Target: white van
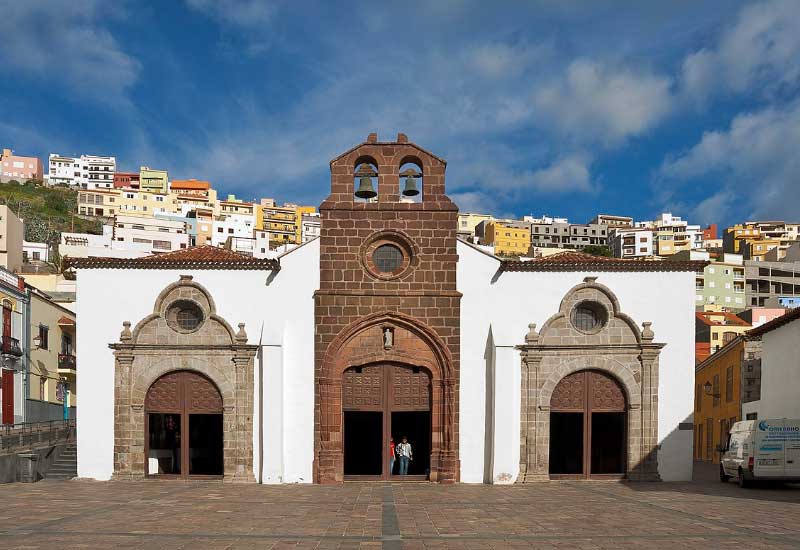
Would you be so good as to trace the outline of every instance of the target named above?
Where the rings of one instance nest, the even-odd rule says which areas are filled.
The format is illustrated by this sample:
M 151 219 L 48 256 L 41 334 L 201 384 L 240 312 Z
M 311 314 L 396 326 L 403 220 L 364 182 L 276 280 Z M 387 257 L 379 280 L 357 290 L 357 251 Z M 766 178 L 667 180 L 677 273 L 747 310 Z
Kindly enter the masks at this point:
M 741 487 L 745 487 L 754 481 L 775 481 L 800 482 L 800 420 L 782 419 L 768 419 L 766 420 L 751 420 L 736 422 L 730 432 L 727 446 L 721 448 L 720 479 L 725 482 L 732 478 L 736 479 Z

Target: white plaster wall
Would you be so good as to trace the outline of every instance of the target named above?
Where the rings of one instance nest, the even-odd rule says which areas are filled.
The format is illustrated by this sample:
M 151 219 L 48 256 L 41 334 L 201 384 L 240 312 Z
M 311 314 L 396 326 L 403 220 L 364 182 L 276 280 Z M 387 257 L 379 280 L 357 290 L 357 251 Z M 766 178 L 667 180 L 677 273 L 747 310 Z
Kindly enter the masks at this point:
M 318 287 L 319 243 L 314 241 L 281 258 L 282 270 L 273 277 L 263 271 L 184 270 L 79 270 L 77 315 L 78 331 L 78 383 L 81 388 L 81 411 L 78 417 L 78 476 L 107 480 L 113 474 L 113 423 L 114 359 L 108 343 L 117 342 L 124 320 L 134 323 L 151 313 L 158 293 L 185 273 L 193 275 L 195 281 L 207 288 L 215 301 L 218 313 L 235 328 L 239 322 L 245 322 L 250 344 L 264 345 L 263 389 L 269 396 L 281 394 L 280 381 L 282 377 L 284 409 L 271 407 L 265 402 L 263 421 L 265 444 L 270 441 L 269 454 L 265 453 L 263 477 L 265 482 L 287 481 L 310 482 L 313 457 L 313 293 Z M 258 464 L 258 440 L 255 436 L 254 469 Z
M 606 285 L 616 294 L 622 311 L 630 316 L 639 326 L 644 321 L 652 321 L 656 341 L 667 344 L 661 353 L 659 395 L 659 472 L 663 480 L 692 479 L 692 431 L 678 431 L 678 424 L 691 417 L 693 407 L 694 347 L 694 272 L 640 272 L 632 273 L 610 272 L 514 272 L 495 275 L 500 262 L 459 241 L 458 289 L 465 295 L 462 299 L 460 445 L 462 482 L 480 482 L 484 479 L 485 415 L 486 344 L 490 326 L 496 349 L 510 348 L 523 342 L 529 323 L 536 323 L 539 328 L 557 311 L 564 295 L 587 276 L 596 276 L 599 283 Z M 494 382 L 499 391 L 514 391 L 510 394 L 494 396 L 495 414 L 507 417 L 514 422 L 514 429 L 505 435 L 497 433 L 492 436 L 492 474 L 519 474 L 519 383 Z M 520 358 L 518 353 L 495 352 L 494 374 L 498 377 L 518 378 Z
M 797 342 L 800 335 L 800 320 L 795 320 L 764 334 L 762 338 L 761 383 L 761 394 L 760 405 L 758 409 L 759 419 L 782 418 L 800 419 L 800 398 L 798 398 L 798 388 L 800 388 L 800 363 L 797 358 Z

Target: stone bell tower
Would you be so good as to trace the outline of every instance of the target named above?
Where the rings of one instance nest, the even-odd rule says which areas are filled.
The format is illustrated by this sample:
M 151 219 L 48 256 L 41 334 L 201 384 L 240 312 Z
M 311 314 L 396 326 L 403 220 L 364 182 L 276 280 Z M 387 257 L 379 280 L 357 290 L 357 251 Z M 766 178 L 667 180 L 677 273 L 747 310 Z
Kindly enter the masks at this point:
M 385 407 L 384 419 L 393 410 L 428 410 L 430 415 L 430 481 L 458 482 L 458 398 L 460 334 L 460 294 L 456 289 L 456 251 L 457 207 L 445 194 L 445 161 L 412 143 L 401 133 L 391 142 L 379 142 L 376 134 L 370 134 L 366 140 L 331 161 L 331 194 L 321 205 L 320 288 L 315 294 L 315 442 L 314 478 L 317 483 L 339 483 L 345 478 L 343 410 Z M 387 377 L 386 391 L 376 389 L 373 396 L 362 377 L 370 367 L 376 374 L 370 380 Z

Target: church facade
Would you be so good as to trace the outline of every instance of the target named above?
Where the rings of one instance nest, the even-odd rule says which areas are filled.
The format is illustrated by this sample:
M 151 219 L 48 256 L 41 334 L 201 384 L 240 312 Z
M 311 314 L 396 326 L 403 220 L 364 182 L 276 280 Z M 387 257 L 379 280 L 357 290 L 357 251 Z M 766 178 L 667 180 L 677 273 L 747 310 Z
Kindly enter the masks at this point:
M 138 259 L 89 258 L 73 262 L 78 272 L 79 371 L 83 396 L 78 421 L 78 476 L 97 479 L 218 478 L 233 482 L 290 483 L 340 483 L 347 480 L 414 479 L 445 483 L 515 483 L 560 478 L 626 478 L 632 480 L 691 479 L 694 278 L 702 263 L 622 260 L 567 253 L 527 262 L 503 261 L 456 238 L 457 206 L 445 195 L 445 161 L 398 135 L 394 142 L 381 142 L 374 135 L 331 161 L 331 193 L 321 206 L 322 236 L 274 260 L 258 260 L 208 246 Z M 414 459 L 402 477 L 389 449 L 404 438 L 413 445 Z

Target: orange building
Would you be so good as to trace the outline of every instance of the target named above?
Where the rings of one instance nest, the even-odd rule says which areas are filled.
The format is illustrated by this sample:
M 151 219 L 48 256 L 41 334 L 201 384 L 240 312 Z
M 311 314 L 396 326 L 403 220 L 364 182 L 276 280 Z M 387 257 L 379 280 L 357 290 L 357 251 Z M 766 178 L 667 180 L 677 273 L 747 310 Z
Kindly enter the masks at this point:
M 189 179 L 185 180 L 172 180 L 170 183 L 170 190 L 179 195 L 200 196 L 207 197 L 211 186 L 209 182 L 195 179 Z

